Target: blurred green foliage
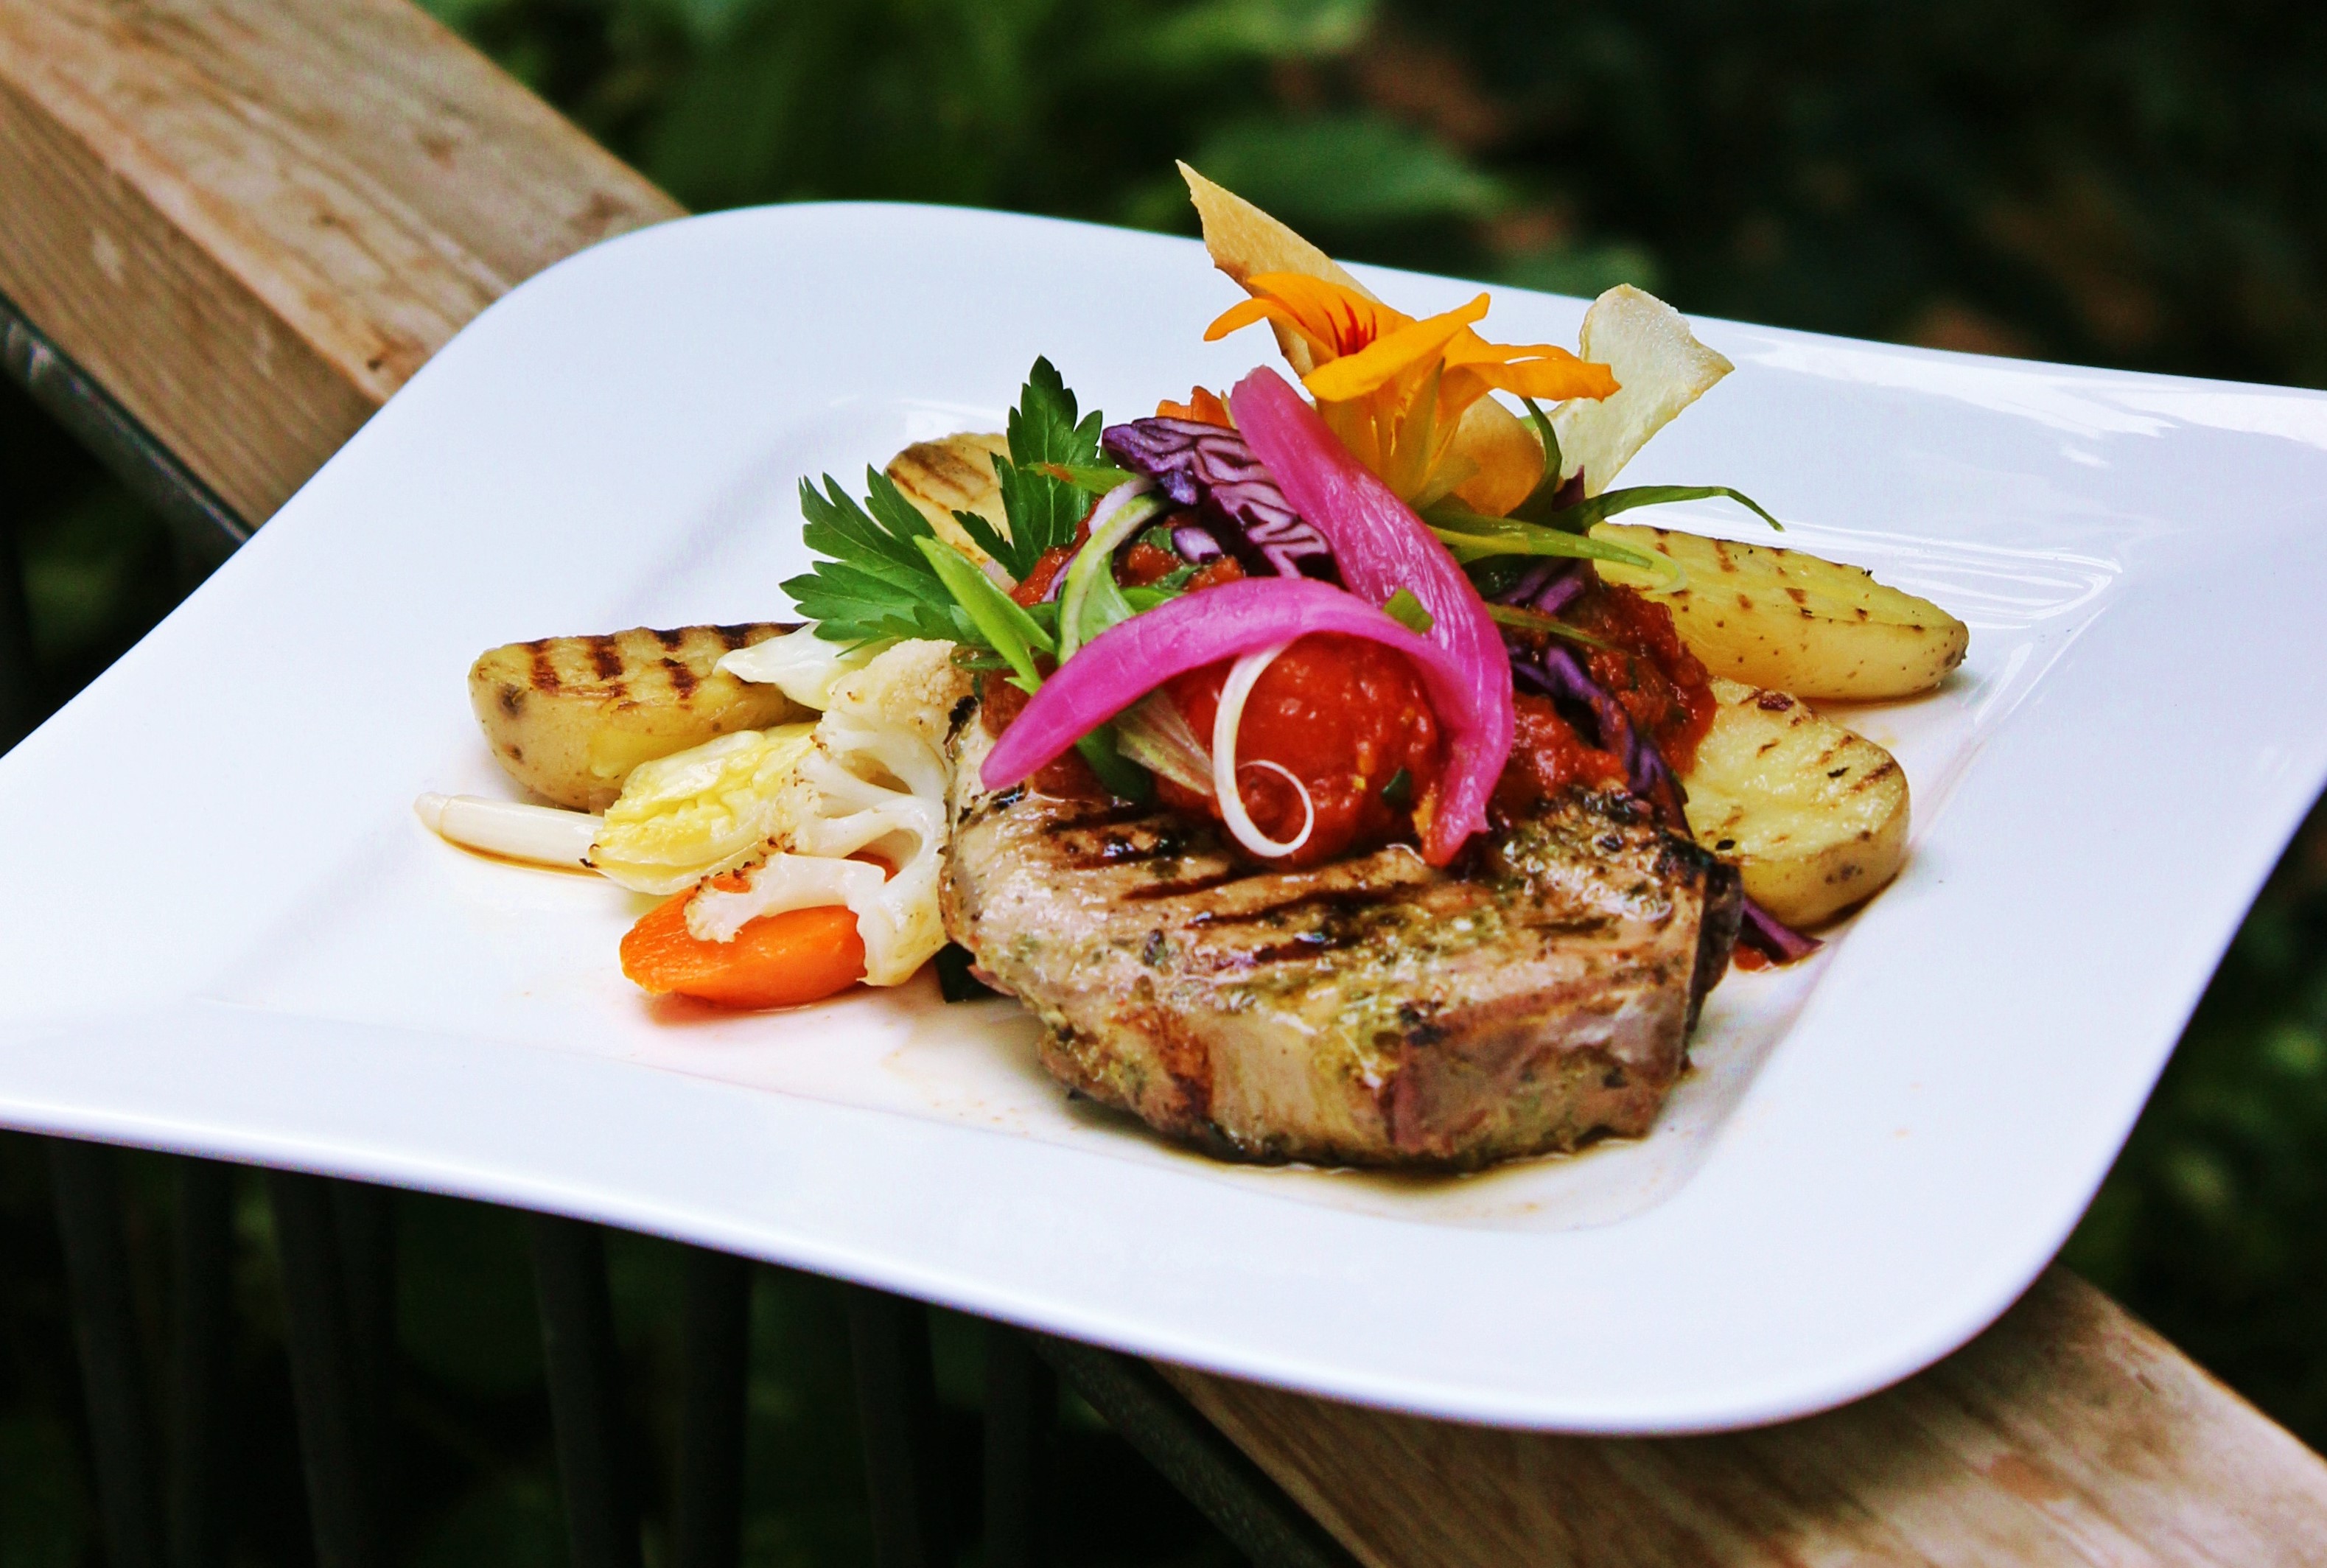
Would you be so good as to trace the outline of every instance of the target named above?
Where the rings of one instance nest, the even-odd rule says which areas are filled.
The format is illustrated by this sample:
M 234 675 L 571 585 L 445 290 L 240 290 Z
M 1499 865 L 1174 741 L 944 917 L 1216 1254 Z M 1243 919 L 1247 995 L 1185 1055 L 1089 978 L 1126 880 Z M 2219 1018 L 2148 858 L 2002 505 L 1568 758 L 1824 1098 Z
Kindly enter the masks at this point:
M 2327 383 L 2327 210 L 2313 198 L 2327 141 L 2327 15 L 2251 0 L 2068 3 L 1651 0 L 425 0 L 433 10 L 694 208 L 830 197 L 988 205 L 1175 230 L 1193 228 L 1170 160 L 1184 156 L 1342 254 L 1580 294 L 1633 280 L 1695 311 L 1946 347 L 2310 385 Z M 2327 1356 L 2312 1329 L 2327 1296 L 2327 820 L 2305 831 L 2248 921 L 2068 1258 L 2315 1444 L 2327 1444 Z M 563 1554 L 523 1236 L 508 1214 L 416 1195 L 400 1200 L 407 1552 L 426 1564 L 556 1563 Z M 165 611 L 186 583 L 164 535 L 9 387 L 0 387 L 0 503 L 23 560 L 40 703 L 62 699 Z M 26 1139 L 0 1141 L 0 1563 L 81 1563 L 94 1549 L 70 1345 L 40 1158 Z M 771 1271 L 754 1296 L 749 1557 L 755 1565 L 862 1562 L 868 1551 L 840 1321 L 832 1286 Z M 254 1183 L 242 1204 L 237 1562 L 299 1563 L 307 1550 L 265 1209 Z M 1082 1411 L 1067 1443 L 1067 1562 L 1223 1562 L 1221 1544 Z M 659 1454 L 670 1451 L 678 1273 L 669 1246 L 624 1238 L 612 1254 L 633 1402 Z M 939 1339 L 952 1440 L 967 1458 L 977 1388 L 973 1326 L 944 1318 Z M 142 1265 L 152 1275 L 170 1198 L 160 1162 L 131 1183 Z M 646 1488 L 659 1518 L 668 1477 Z
M 2222 963 L 2136 1130 L 2064 1255 L 2068 1263 L 2140 1311 L 2201 1362 L 2316 1447 L 2327 1447 L 2327 1359 L 2317 1328 L 2327 1296 L 2327 806 L 2320 807 L 2289 849 Z

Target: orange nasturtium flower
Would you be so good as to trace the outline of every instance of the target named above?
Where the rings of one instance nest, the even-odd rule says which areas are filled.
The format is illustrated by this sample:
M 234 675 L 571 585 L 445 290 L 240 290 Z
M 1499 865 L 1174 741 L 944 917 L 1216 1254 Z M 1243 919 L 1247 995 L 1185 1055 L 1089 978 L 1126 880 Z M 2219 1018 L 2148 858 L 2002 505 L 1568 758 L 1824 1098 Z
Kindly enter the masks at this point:
M 1556 345 L 1493 345 L 1471 329 L 1490 309 L 1487 294 L 1456 310 L 1418 321 L 1341 285 L 1304 274 L 1268 273 L 1245 280 L 1254 296 L 1220 315 L 1205 332 L 1207 342 L 1263 319 L 1277 323 L 1304 341 L 1316 364 L 1303 379 L 1325 422 L 1358 458 L 1411 505 L 1426 505 L 1467 481 L 1471 470 L 1451 452 L 1465 411 L 1494 389 L 1546 400 L 1607 397 L 1619 387 L 1607 366 L 1585 361 Z

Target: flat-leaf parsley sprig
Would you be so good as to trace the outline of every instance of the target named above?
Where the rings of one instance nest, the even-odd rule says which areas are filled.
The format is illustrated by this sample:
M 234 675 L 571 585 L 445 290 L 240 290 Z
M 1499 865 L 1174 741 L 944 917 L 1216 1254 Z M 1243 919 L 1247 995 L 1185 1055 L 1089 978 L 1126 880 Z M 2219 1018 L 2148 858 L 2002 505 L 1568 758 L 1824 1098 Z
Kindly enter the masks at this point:
M 1047 358 L 1037 358 L 1022 389 L 1019 406 L 1009 415 L 1006 430 L 1009 458 L 995 457 L 994 466 L 1010 532 L 1006 539 L 997 535 L 984 517 L 960 510 L 953 514 L 973 540 L 1016 580 L 1023 580 L 1045 551 L 1070 544 L 1091 503 L 1082 488 L 1057 471 L 1092 467 L 1098 462 L 1104 415 L 1096 409 L 1079 422 L 1077 398 Z
M 1057 657 L 1054 605 L 1021 608 L 967 555 L 945 541 L 884 474 L 868 467 L 866 500 L 859 504 L 827 473 L 821 490 L 804 478 L 799 490 L 804 543 L 820 558 L 808 572 L 780 584 L 822 639 L 853 646 L 916 637 L 954 641 L 970 655 L 966 663 L 1011 670 L 1011 684 L 1031 695 L 1042 684 L 1038 658 Z M 1092 503 L 1089 492 L 1062 474 L 1096 466 L 1104 416 L 1098 410 L 1079 420 L 1076 398 L 1047 359 L 1037 359 L 1007 423 L 1009 457 L 995 459 L 1008 533 L 997 532 L 985 518 L 964 510 L 953 514 L 973 541 L 1016 581 L 1024 578 L 1048 549 L 1070 544 Z M 1084 737 L 1077 748 L 1107 788 L 1126 798 L 1145 796 L 1148 776 L 1118 754 L 1111 724 Z
M 940 572 L 923 545 L 951 550 L 884 473 L 867 468 L 865 502 L 858 503 L 827 473 L 821 490 L 804 478 L 799 487 L 804 543 L 823 560 L 781 585 L 824 639 L 852 645 L 902 638 L 933 637 L 1000 653 L 980 621 L 992 620 L 990 601 L 971 608 L 949 583 L 967 581 Z M 1036 359 L 1007 425 L 1009 456 L 994 459 L 1006 518 L 1006 534 L 973 512 L 954 514 L 972 540 L 1017 581 L 1051 548 L 1070 544 L 1091 503 L 1086 491 L 1051 471 L 1095 465 L 1104 417 L 1098 410 L 1079 420 L 1076 397 L 1047 359 Z
M 821 559 L 808 572 L 781 583 L 803 616 L 814 622 L 818 638 L 848 645 L 920 637 L 984 644 L 920 546 L 923 539 L 939 543 L 929 522 L 881 471 L 867 468 L 868 499 L 860 506 L 827 473 L 822 493 L 806 478 L 799 482 L 804 541 Z

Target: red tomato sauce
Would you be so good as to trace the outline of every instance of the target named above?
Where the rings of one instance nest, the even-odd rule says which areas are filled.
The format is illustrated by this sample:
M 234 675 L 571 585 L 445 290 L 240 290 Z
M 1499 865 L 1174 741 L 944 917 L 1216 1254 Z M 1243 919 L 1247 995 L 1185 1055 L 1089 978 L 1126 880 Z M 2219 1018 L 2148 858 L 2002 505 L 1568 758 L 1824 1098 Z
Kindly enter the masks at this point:
M 1505 817 L 1521 816 L 1574 784 L 1595 790 L 1622 787 L 1627 778 L 1622 761 L 1611 752 L 1587 745 L 1548 697 L 1523 691 L 1515 694 L 1515 725 L 1512 751 L 1491 798 L 1492 806 Z
M 1584 649 L 1588 671 L 1655 745 L 1677 774 L 1689 771 L 1697 747 L 1709 729 L 1716 708 L 1706 667 L 1680 640 L 1668 609 L 1632 591 L 1598 582 L 1563 610 L 1561 618 L 1610 647 Z
M 1286 841 L 1299 834 L 1307 817 L 1298 793 L 1281 774 L 1249 764 L 1272 761 L 1298 778 L 1316 815 L 1303 847 L 1273 863 L 1292 866 L 1313 865 L 1413 834 L 1417 813 L 1425 817 L 1436 802 L 1444 768 L 1441 732 L 1416 673 L 1404 655 L 1366 639 L 1334 633 L 1301 637 L 1261 673 L 1243 711 L 1237 749 L 1241 798 L 1257 828 L 1272 839 Z M 1201 740 L 1209 746 L 1230 661 L 1223 661 L 1176 677 L 1164 687 Z M 1160 779 L 1159 792 L 1164 802 L 1184 810 L 1218 817 L 1217 802 Z M 1402 770 L 1406 782 L 1391 788 Z
M 1042 602 L 1051 592 L 1054 583 L 1070 561 L 1075 546 L 1053 546 L 1042 553 L 1023 578 L 1011 589 L 1009 597 L 1022 607 L 1030 607 Z M 1080 543 L 1082 533 L 1079 530 L 1077 545 Z
M 1026 779 L 1027 786 L 1038 793 L 1070 798 L 1107 798 L 1109 794 L 1078 751 L 1070 749 Z M 978 677 L 979 720 L 990 736 L 998 738 L 1024 709 L 1031 698 L 1011 683 L 1007 671 L 985 671 Z M 1038 667 L 1046 677 L 1051 671 L 1049 659 L 1038 659 Z
M 1147 586 L 1166 578 L 1184 564 L 1177 555 L 1152 545 L 1142 539 L 1134 543 L 1127 551 L 1117 571 L 1118 583 L 1126 586 Z

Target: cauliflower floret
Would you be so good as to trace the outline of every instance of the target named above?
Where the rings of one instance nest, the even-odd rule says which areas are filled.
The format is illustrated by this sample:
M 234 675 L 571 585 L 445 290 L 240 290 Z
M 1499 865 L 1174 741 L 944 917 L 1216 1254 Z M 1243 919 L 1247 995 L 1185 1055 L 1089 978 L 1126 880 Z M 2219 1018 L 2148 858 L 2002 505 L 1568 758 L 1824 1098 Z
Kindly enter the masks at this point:
M 703 878 L 743 864 L 761 853 L 765 841 L 785 824 L 782 798 L 798 765 L 812 750 L 815 726 L 802 723 L 759 732 L 739 731 L 633 769 L 593 837 L 587 863 L 622 886 L 647 893 L 673 893 Z
M 946 941 L 939 910 L 940 863 L 949 828 L 946 801 L 950 779 L 944 745 L 954 709 L 969 692 L 968 677 L 950 663 L 951 643 L 914 639 L 897 643 L 831 686 L 828 708 L 774 804 L 782 824 L 769 839 L 769 858 L 742 873 L 742 888 L 705 886 L 687 908 L 688 929 L 704 940 L 728 941 L 752 918 L 818 903 L 843 902 L 855 913 L 866 952 L 866 981 L 894 985 L 911 976 Z M 841 862 L 863 853 L 895 868 L 885 880 L 869 864 L 855 872 L 825 871 L 802 861 Z
M 955 708 L 970 694 L 970 677 L 951 662 L 956 645 L 949 640 L 909 639 L 895 643 L 873 659 L 861 672 L 842 678 L 832 686 L 827 714 L 911 732 L 942 755 Z

